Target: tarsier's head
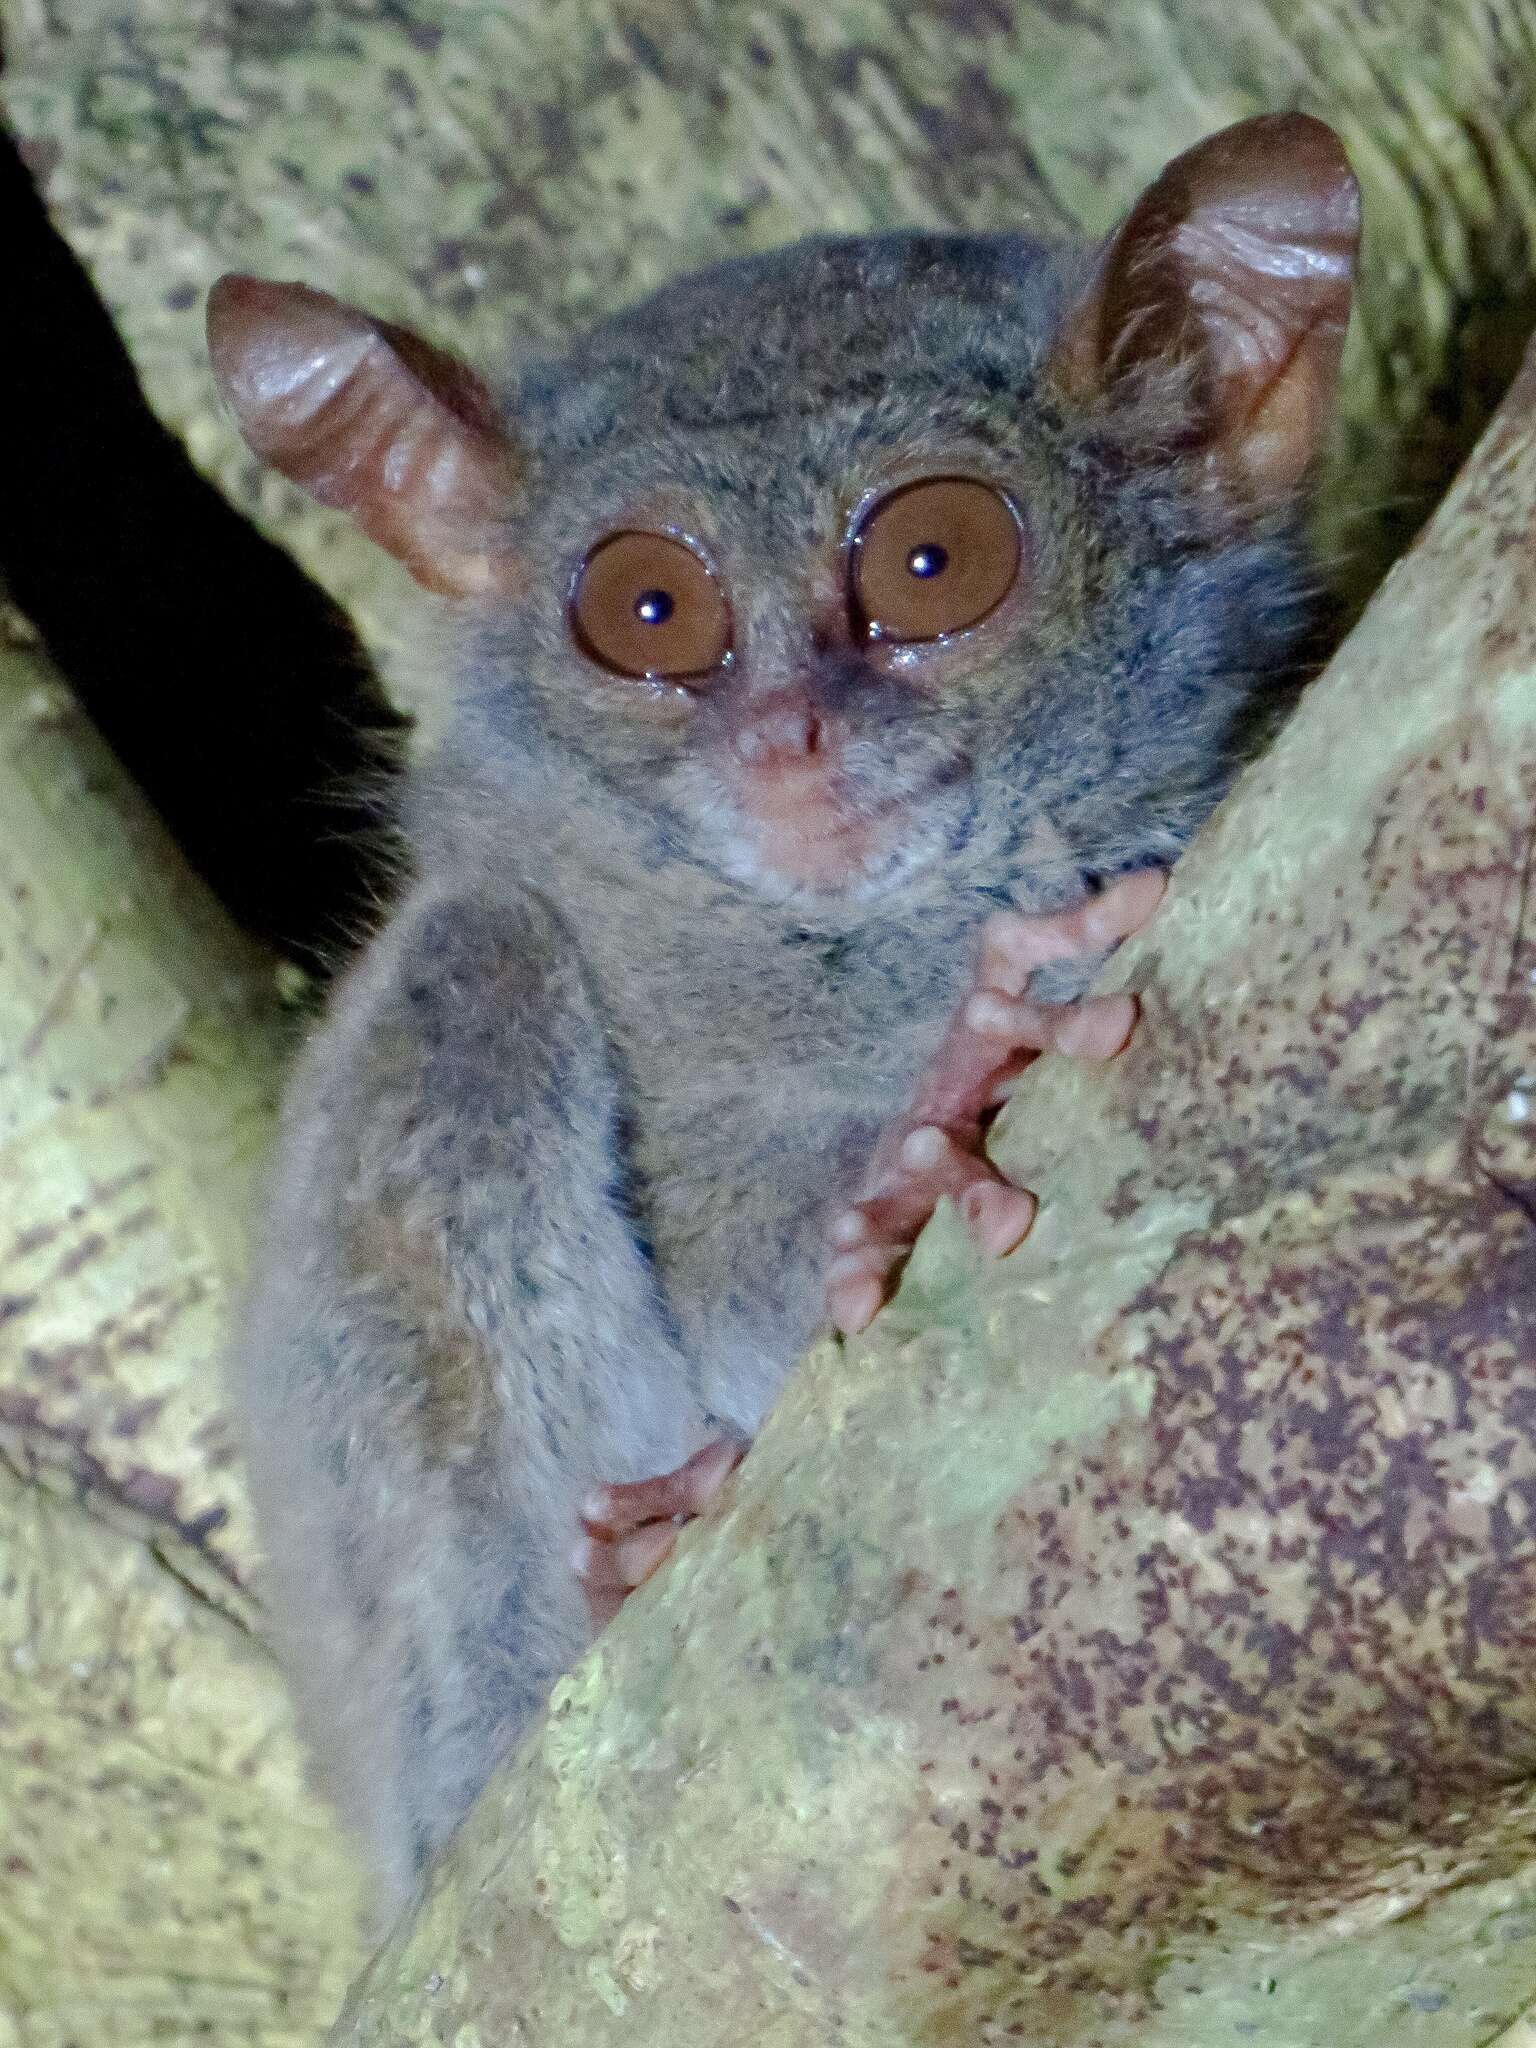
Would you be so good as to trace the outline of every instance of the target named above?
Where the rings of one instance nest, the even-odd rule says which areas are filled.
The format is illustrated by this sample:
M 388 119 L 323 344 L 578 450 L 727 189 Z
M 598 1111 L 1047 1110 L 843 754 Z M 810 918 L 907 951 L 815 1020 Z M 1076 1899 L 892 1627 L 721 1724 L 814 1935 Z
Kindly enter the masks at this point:
M 1006 880 L 1042 835 L 1070 847 L 1077 813 L 1093 808 L 1101 853 L 1154 857 L 1198 816 L 1221 744 L 1252 684 L 1289 660 L 1304 611 L 1296 509 L 1326 426 L 1348 316 L 1359 223 L 1358 191 L 1336 137 L 1299 114 L 1245 122 L 1178 158 L 1098 250 L 1016 236 L 825 239 L 686 279 L 522 378 L 504 406 L 464 367 L 415 337 L 304 287 L 226 277 L 209 304 L 214 367 L 253 448 L 327 504 L 345 508 L 427 587 L 464 599 L 466 717 L 488 755 L 553 747 L 604 800 L 647 820 L 669 854 L 774 900 L 874 898 L 949 860 Z

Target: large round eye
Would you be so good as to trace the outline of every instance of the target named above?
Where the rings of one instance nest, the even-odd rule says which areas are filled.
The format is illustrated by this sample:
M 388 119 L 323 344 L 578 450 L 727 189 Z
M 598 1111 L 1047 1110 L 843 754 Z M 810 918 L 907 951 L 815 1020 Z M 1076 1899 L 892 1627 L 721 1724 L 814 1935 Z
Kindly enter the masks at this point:
M 693 549 L 676 539 L 650 532 L 625 531 L 605 539 L 590 553 L 577 579 L 571 601 L 571 615 L 577 637 L 586 652 L 608 669 L 632 677 L 681 678 L 701 675 L 719 666 L 730 648 L 730 617 L 723 591 L 711 570 Z
M 891 493 L 872 508 L 855 536 L 852 554 L 852 604 L 856 626 L 871 639 L 896 642 L 931 641 L 976 625 L 1000 604 L 1016 582 L 1022 554 L 1019 520 L 1009 501 L 992 486 L 963 478 L 943 477 L 915 482 Z

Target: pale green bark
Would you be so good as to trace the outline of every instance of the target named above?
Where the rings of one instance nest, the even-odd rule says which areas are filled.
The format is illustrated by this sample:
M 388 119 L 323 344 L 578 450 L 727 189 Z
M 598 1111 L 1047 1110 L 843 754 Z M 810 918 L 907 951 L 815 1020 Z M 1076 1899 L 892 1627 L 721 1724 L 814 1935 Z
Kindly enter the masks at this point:
M 353 1883 L 326 1824 L 301 1789 L 284 1699 L 268 1657 L 250 1632 L 250 1533 L 228 1430 L 219 1413 L 220 1358 L 228 1303 L 265 1142 L 282 1049 L 269 965 L 236 941 L 39 658 L 13 647 L 0 652 L 0 2042 L 22 2048 L 208 2040 L 296 2045 L 313 2039 L 336 2003 L 354 1945 Z
M 1534 2048 L 1516 2009 L 1536 1993 L 1536 1878 L 1516 1711 L 1536 1675 L 1472 1628 L 1531 1608 L 1519 1508 L 1530 1433 L 1499 1404 L 1522 1351 L 1506 1310 L 1530 1257 L 1514 1205 L 1470 1223 L 1467 1130 L 1504 1181 L 1529 1185 L 1531 1121 L 1511 1120 L 1536 1072 L 1516 869 L 1528 843 L 1536 686 L 1524 577 L 1536 496 L 1523 426 L 1497 448 L 1188 871 L 1156 932 L 1124 970 L 1150 989 L 1144 1046 L 1107 1081 L 1040 1074 L 1004 1141 L 1047 1202 L 1035 1239 L 998 1274 L 975 1275 L 942 1224 L 870 1345 L 814 1359 L 746 1468 L 727 1520 L 699 1537 L 562 1692 L 556 1715 L 478 1814 L 424 1919 L 366 1978 L 342 2038 L 564 2048 L 972 2041 L 1210 2043 Z M 327 6 L 318 0 L 2 0 L 5 100 L 61 223 L 116 309 L 154 403 L 215 475 L 392 646 L 406 586 L 345 529 L 258 473 L 215 407 L 201 352 L 201 293 L 225 266 L 302 276 L 419 323 L 489 365 L 696 262 L 827 227 L 1108 223 L 1169 154 L 1230 118 L 1295 103 L 1338 121 L 1367 189 L 1367 269 L 1329 532 L 1438 478 L 1536 301 L 1536 0 L 1019 0 L 727 0 Z M 0 678 L 0 1491 L 0 1988 L 0 2044 L 314 2040 L 352 1957 L 345 1866 L 298 1781 L 275 1678 L 249 1630 L 249 1538 L 217 1405 L 216 1356 L 282 1051 L 263 966 L 232 939 L 36 662 L 8 654 Z M 1333 1505 L 1368 1563 L 1355 1621 L 1383 1631 L 1320 1702 L 1282 1684 L 1273 1724 L 1208 1698 L 1184 1648 L 1215 1650 L 1241 1686 L 1256 1650 L 1220 1599 L 1279 1602 L 1286 1628 L 1313 1614 L 1307 1570 L 1248 1542 L 1275 1522 L 1258 1459 L 1279 1442 L 1302 1477 L 1325 1457 L 1276 1376 L 1308 1351 L 1354 1378 L 1359 1493 Z M 1040 1517 L 1102 1461 L 1116 1489 L 1154 1493 L 1148 1419 L 1171 1386 L 1182 1403 L 1187 1502 L 1070 1514 L 1057 1600 L 1015 1640 L 1051 1547 Z M 1400 1558 L 1429 1560 L 1409 1607 L 1357 1515 L 1419 1497 L 1396 1446 L 1424 1442 L 1440 1463 L 1436 1512 L 1402 1517 Z M 1217 1715 L 1215 1804 L 1175 1843 L 1147 1819 L 1149 1790 L 1182 1795 L 1199 1714 Z M 1160 1530 L 1191 1563 L 1158 1627 L 1135 1602 L 1137 1559 Z M 1075 1953 L 1073 1901 L 1125 1892 L 1124 1859 L 1154 1903 Z M 1316 1275 L 1376 1271 L 1389 1274 L 1388 1309 L 1317 1308 Z M 1379 1813 L 1318 1741 L 1349 1710 L 1351 1743 L 1381 1764 Z M 1261 1507 L 1214 1509 L 1194 1481 L 1222 1445 Z M 1126 1645 L 1144 1639 L 1166 1687 L 1160 1722 L 1129 1702 Z M 1261 1405 L 1245 1434 L 1208 1391 L 1229 1352 Z M 1249 1826 L 1249 1762 L 1290 1828 Z M 1408 1729 L 1425 1733 L 1429 1764 L 1392 1765 Z M 1035 1785 L 1026 1764 L 1065 1741 L 1067 1759 Z

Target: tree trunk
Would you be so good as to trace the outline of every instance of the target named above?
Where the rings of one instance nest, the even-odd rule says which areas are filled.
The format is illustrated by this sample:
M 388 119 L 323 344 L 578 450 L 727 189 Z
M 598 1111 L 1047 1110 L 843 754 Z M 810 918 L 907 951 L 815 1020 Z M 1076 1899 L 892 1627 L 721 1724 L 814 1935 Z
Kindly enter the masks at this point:
M 1516 1368 L 1531 1359 L 1532 936 L 1517 877 L 1529 849 L 1536 691 L 1526 588 L 1535 482 L 1521 400 L 1265 765 L 1191 860 L 1155 930 L 1120 971 L 1149 992 L 1142 1042 L 1108 1076 L 1034 1075 L 1000 1142 L 1047 1200 L 1031 1242 L 998 1272 L 976 1272 L 943 1218 L 870 1342 L 812 1359 L 741 1476 L 733 1500 L 565 1685 L 549 1722 L 480 1809 L 424 1914 L 360 1984 L 341 2038 L 531 2048 L 988 2042 L 1486 2044 L 1536 1990 L 1529 1601 L 1532 1431 Z M 489 365 L 694 263 L 826 227 L 1109 222 L 1168 155 L 1226 119 L 1299 104 L 1342 127 L 1368 194 L 1367 272 L 1328 528 L 1364 588 L 1485 415 L 1536 309 L 1536 0 L 837 0 L 517 0 L 473 10 L 439 0 L 3 0 L 6 103 L 55 214 L 117 312 L 155 405 L 217 477 L 390 647 L 407 586 L 333 521 L 259 475 L 214 405 L 202 355 L 200 294 L 225 266 L 301 275 L 424 325 Z M 284 1045 L 265 963 L 234 940 L 35 656 L 0 655 L 0 2018 L 5 2044 L 312 2040 L 353 1959 L 348 1872 L 298 1779 L 276 1679 L 250 1630 L 249 1535 L 217 1402 L 217 1351 Z
M 0 2042 L 31 2048 L 146 2042 L 309 2043 L 333 2013 L 354 1954 L 352 1880 L 325 1820 L 303 1794 L 281 1686 L 250 1626 L 250 1531 L 218 1398 L 225 1309 L 269 1124 L 282 1044 L 269 964 L 236 941 L 41 660 L 6 646 L 0 673 Z
M 1536 971 L 1536 359 L 1455 491 L 1285 731 L 1180 868 L 1168 904 L 1112 977 L 1143 992 L 1144 1020 L 1129 1052 L 1106 1070 L 1045 1061 L 1018 1088 L 997 1151 L 1043 1197 L 1039 1222 L 1016 1256 L 979 1267 L 952 1218 L 929 1230 L 898 1299 L 860 1343 L 822 1346 L 794 1379 L 714 1522 L 697 1530 L 560 1688 L 548 1718 L 478 1806 L 419 1916 L 367 1970 L 335 2039 L 362 2048 L 426 2041 L 547 2048 L 768 2048 L 1026 2040 L 1035 2048 L 1176 2048 L 1246 2039 L 1320 2048 L 1486 2045 L 1536 1992 Z

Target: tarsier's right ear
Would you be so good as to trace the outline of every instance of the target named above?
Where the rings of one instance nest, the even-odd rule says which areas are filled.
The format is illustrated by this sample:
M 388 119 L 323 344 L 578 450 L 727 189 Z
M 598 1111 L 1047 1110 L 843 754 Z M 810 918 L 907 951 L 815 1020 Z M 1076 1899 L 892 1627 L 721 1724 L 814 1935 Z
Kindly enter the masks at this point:
M 504 541 L 504 522 L 516 479 L 516 463 L 488 392 L 468 368 L 415 336 L 306 286 L 230 274 L 213 286 L 207 309 L 208 341 L 215 376 L 252 450 L 324 504 L 349 512 L 366 534 L 399 558 L 422 585 L 454 596 L 513 587 L 518 571 Z
M 1087 289 L 1062 323 L 1052 364 L 1057 387 L 1071 399 L 1089 402 L 1109 395 L 1139 373 L 1177 370 L 1185 381 L 1179 439 L 1221 489 L 1242 496 L 1285 494 L 1301 480 L 1319 451 L 1327 428 L 1349 316 L 1361 225 L 1360 192 L 1341 143 L 1329 126 L 1309 116 L 1293 113 L 1252 118 L 1209 138 L 1170 163 L 1104 246 Z

